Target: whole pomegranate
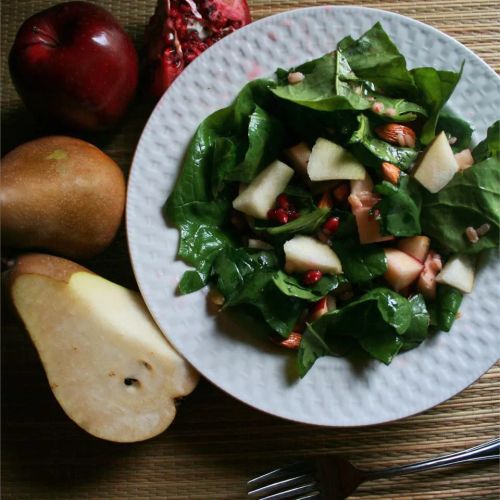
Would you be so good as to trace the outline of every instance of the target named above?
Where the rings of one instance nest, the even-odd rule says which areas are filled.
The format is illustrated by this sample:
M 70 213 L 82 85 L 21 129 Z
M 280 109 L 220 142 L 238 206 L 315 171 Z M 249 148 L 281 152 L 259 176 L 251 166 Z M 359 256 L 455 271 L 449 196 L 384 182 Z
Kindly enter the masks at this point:
M 146 46 L 146 60 L 149 90 L 153 96 L 160 97 L 185 67 L 203 51 L 225 36 L 252 21 L 246 0 L 159 0 L 154 14 L 151 18 L 145 34 Z

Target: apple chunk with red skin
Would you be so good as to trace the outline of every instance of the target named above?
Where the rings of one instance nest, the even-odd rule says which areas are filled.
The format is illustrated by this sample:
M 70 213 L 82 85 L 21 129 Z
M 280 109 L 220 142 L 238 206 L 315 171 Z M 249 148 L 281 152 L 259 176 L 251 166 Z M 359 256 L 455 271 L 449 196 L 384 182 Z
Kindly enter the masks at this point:
M 430 239 L 426 236 L 421 235 L 400 239 L 398 242 L 398 249 L 404 252 L 410 256 L 416 259 L 422 263 L 425 261 L 430 247 Z
M 155 324 L 139 294 L 103 279 L 69 260 L 42 254 L 29 254 L 19 258 L 7 279 L 7 285 L 13 304 L 24 324 L 38 352 L 54 395 L 68 416 L 81 427 L 94 436 L 115 442 L 133 442 L 150 438 L 164 431 L 176 416 L 175 399 L 189 394 L 197 384 L 198 376 L 188 364 L 170 345 Z
M 384 251 L 387 262 L 387 270 L 383 276 L 386 280 L 396 292 L 400 292 L 415 281 L 420 274 L 424 265 L 417 260 L 403 252 L 394 248 L 385 248 Z
M 19 30 L 9 56 L 10 71 L 15 86 L 26 106 L 42 121 L 61 125 L 74 129 L 88 131 L 102 130 L 116 123 L 123 115 L 136 90 L 138 79 L 138 61 L 137 54 L 131 39 L 112 15 L 102 7 L 86 2 L 77 1 L 59 4 L 38 13 L 26 20 Z

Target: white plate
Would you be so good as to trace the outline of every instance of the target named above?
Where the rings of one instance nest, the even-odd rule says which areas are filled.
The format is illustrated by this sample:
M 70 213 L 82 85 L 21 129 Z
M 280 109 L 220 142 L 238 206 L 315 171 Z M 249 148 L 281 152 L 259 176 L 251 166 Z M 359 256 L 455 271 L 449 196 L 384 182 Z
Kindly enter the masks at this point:
M 295 358 L 254 337 L 229 319 L 212 317 L 206 310 L 206 290 L 185 296 L 176 296 L 176 287 L 187 266 L 176 259 L 178 232 L 164 223 L 162 208 L 174 185 L 185 149 L 197 126 L 209 113 L 229 104 L 247 80 L 272 74 L 277 67 L 290 67 L 319 56 L 335 48 L 338 41 L 348 34 L 357 38 L 379 20 L 406 57 L 409 67 L 428 65 L 442 69 L 457 70 L 465 59 L 464 74 L 449 104 L 451 108 L 475 126 L 475 141 L 484 136 L 488 126 L 496 120 L 500 104 L 500 80 L 488 66 L 462 45 L 431 27 L 393 13 L 359 7 L 319 7 L 292 11 L 260 20 L 223 39 L 194 61 L 180 76 L 161 99 L 145 128 L 137 149 L 129 180 L 127 206 L 127 224 L 130 252 L 139 287 L 154 318 L 171 343 L 209 380 L 238 399 L 268 413 L 300 422 L 333 426 L 359 426 L 395 420 L 423 411 L 449 398 L 469 385 L 488 369 L 498 358 L 498 307 L 500 303 L 500 266 L 491 262 L 478 278 L 474 292 L 463 301 L 461 320 L 456 322 L 451 333 L 440 333 L 416 349 L 398 356 L 389 367 L 374 361 L 362 370 L 356 369 L 346 360 L 330 357 L 319 359 L 304 379 L 298 380 L 290 375 Z

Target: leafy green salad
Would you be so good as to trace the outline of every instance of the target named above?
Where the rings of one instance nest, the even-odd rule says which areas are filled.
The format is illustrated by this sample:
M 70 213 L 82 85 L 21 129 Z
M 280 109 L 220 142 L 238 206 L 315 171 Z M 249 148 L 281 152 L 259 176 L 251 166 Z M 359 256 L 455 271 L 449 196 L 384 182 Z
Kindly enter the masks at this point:
M 372 357 L 388 365 L 397 353 L 416 347 L 436 330 L 449 331 L 458 314 L 463 294 L 473 290 L 477 254 L 499 245 L 500 167 L 500 122 L 493 123 L 483 141 L 471 147 L 472 126 L 443 107 L 458 83 L 463 69 L 447 71 L 424 67 L 407 70 L 406 61 L 379 23 L 357 40 L 346 36 L 333 52 L 289 70 L 278 69 L 275 78 L 253 80 L 244 87 L 231 105 L 212 114 L 201 123 L 187 150 L 182 171 L 166 205 L 166 217 L 181 231 L 178 256 L 194 267 L 183 275 L 178 291 L 185 295 L 210 284 L 212 300 L 223 310 L 230 308 L 258 323 L 258 330 L 278 345 L 298 351 L 298 372 L 303 377 L 320 356 Z

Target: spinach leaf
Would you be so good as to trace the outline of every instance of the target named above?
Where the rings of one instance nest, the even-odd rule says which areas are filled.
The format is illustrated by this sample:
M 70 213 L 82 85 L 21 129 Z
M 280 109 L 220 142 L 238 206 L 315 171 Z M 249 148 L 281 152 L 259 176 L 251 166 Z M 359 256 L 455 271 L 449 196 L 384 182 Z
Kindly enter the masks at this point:
M 341 284 L 346 282 L 342 275 L 325 275 L 318 282 L 311 286 L 302 285 L 298 279 L 279 270 L 273 277 L 273 281 L 277 288 L 283 293 L 288 296 L 314 302 L 319 300 L 329 293 L 337 288 Z
M 403 341 L 400 336 L 410 327 L 412 319 L 412 308 L 409 301 L 391 290 L 384 288 L 376 288 L 366 293 L 358 299 L 341 308 L 325 314 L 308 326 L 304 334 L 299 351 L 299 371 L 301 376 L 305 375 L 318 357 L 335 352 L 337 346 L 342 344 L 340 337 L 348 339 L 348 344 L 352 344 L 353 339 L 370 355 L 388 364 L 399 351 L 403 345 Z
M 230 306 L 243 305 L 256 311 L 269 326 L 283 337 L 288 337 L 304 308 L 302 301 L 285 295 L 274 286 L 273 277 L 277 270 L 277 261 L 273 252 L 240 248 L 226 250 L 215 259 L 214 270 L 218 277 L 216 286 L 226 299 L 224 309 Z
M 281 83 L 271 90 L 278 97 L 315 110 L 326 111 L 353 109 L 367 109 L 372 105 L 369 101 L 356 93 L 350 84 L 341 79 L 342 75 L 348 78 L 352 73 L 345 58 L 337 52 L 327 54 L 320 58 L 309 62 L 292 70 L 301 72 L 306 76 L 302 82 L 294 84 Z
M 423 198 L 421 217 L 421 222 L 423 233 L 430 237 L 436 249 L 444 254 L 457 253 L 476 254 L 485 249 L 498 247 L 500 240 L 500 158 L 491 157 L 461 172 L 457 173 L 447 186 L 437 193 L 432 194 L 423 189 L 421 190 Z M 470 226 L 477 228 L 486 222 L 490 225 L 490 230 L 474 244 L 470 243 L 465 234 L 465 229 Z
M 343 52 L 351 68 L 358 77 L 374 83 L 379 89 L 383 89 L 385 94 L 400 96 L 413 96 L 417 94 L 417 89 L 410 73 L 407 69 L 405 59 L 396 46 L 385 32 L 382 25 L 378 22 L 355 42 L 350 36 L 343 39 L 338 46 Z
M 375 186 L 375 191 L 382 195 L 381 200 L 372 208 L 379 211 L 377 218 L 379 222 L 382 234 L 391 234 L 397 237 L 407 237 L 421 234 L 420 216 L 421 200 L 420 190 L 413 179 L 407 175 L 401 174 L 399 186 L 395 186 L 389 182 L 385 181 Z
M 402 123 L 415 120 L 419 114 L 424 117 L 428 116 L 427 111 L 421 106 L 415 103 L 407 101 L 403 99 L 393 98 L 375 93 L 368 93 L 374 100 L 372 102 L 377 102 L 383 104 L 385 112 L 377 114 L 377 117 L 385 121 L 394 122 L 402 122 Z M 391 110 L 391 114 L 387 114 L 387 110 Z
M 448 110 L 442 110 L 439 116 L 436 127 L 436 135 L 444 130 L 448 137 L 455 137 L 456 141 L 451 145 L 452 149 L 455 153 L 462 151 L 470 146 L 473 130 L 469 123 L 461 119 Z
M 256 227 L 256 231 L 265 231 L 272 236 L 285 235 L 290 236 L 298 233 L 305 234 L 312 234 L 316 232 L 326 220 L 331 210 L 327 208 L 318 208 L 310 212 L 302 215 L 298 218 L 284 225 L 271 227 Z
M 413 69 L 411 72 L 419 93 L 417 100 L 422 105 L 429 111 L 430 115 L 428 119 L 423 126 L 420 137 L 420 141 L 425 145 L 429 144 L 435 136 L 435 130 L 440 112 L 455 88 L 462 74 L 463 68 L 463 63 L 459 72 L 441 71 L 428 67 Z
M 165 205 L 165 215 L 180 231 L 180 242 L 178 256 L 196 267 L 196 271 L 189 271 L 181 281 L 179 288 L 182 293 L 188 293 L 205 285 L 210 275 L 210 269 L 215 258 L 222 250 L 235 246 L 231 236 L 223 227 L 228 218 L 231 208 L 231 197 L 222 191 L 225 174 L 235 167 L 241 153 L 248 150 L 248 130 L 249 118 L 258 106 L 268 105 L 271 95 L 269 91 L 270 80 L 256 80 L 246 85 L 231 105 L 212 114 L 201 123 L 188 147 L 179 178 Z M 255 163 L 262 160 L 261 156 L 251 153 L 251 157 Z M 214 173 L 220 168 L 220 172 Z
M 251 182 L 259 172 L 279 155 L 283 146 L 284 138 L 284 133 L 282 123 L 275 118 L 256 104 L 254 112 L 250 116 L 248 126 L 248 147 L 243 160 L 231 169 L 225 169 L 224 181 L 237 181 L 247 183 Z M 217 165 L 217 171 L 221 171 L 221 166 Z
M 417 150 L 410 148 L 403 148 L 394 146 L 388 143 L 375 138 L 371 131 L 369 121 L 367 116 L 361 114 L 358 115 L 359 127 L 349 140 L 350 148 L 357 158 L 364 164 L 378 170 L 381 163 L 385 161 L 398 166 L 403 170 L 408 169 L 416 159 L 417 155 Z
M 387 271 L 387 264 L 385 254 L 379 246 L 375 245 L 360 245 L 357 226 L 355 218 L 352 213 L 340 210 L 334 210 L 331 215 L 340 219 L 339 227 L 332 240 L 332 248 L 337 254 L 341 262 L 345 278 L 352 283 L 366 283 L 383 274 Z
M 489 127 L 487 133 L 487 137 L 483 141 L 479 143 L 473 151 L 473 157 L 476 162 L 480 162 L 490 157 L 500 155 L 500 121 L 496 121 L 493 125 Z
M 430 323 L 430 318 L 424 298 L 420 293 L 409 298 L 412 314 L 411 322 L 408 329 L 404 334 L 404 344 L 403 348 L 406 350 L 413 348 L 420 344 L 427 336 Z
M 357 240 L 333 240 L 332 247 L 340 259 L 345 277 L 352 283 L 365 283 L 372 280 L 377 277 L 383 275 L 387 270 L 387 263 L 384 251 L 378 245 L 361 245 Z
M 460 291 L 450 286 L 437 284 L 435 310 L 436 322 L 438 329 L 449 332 L 455 320 L 462 301 L 463 295 Z

